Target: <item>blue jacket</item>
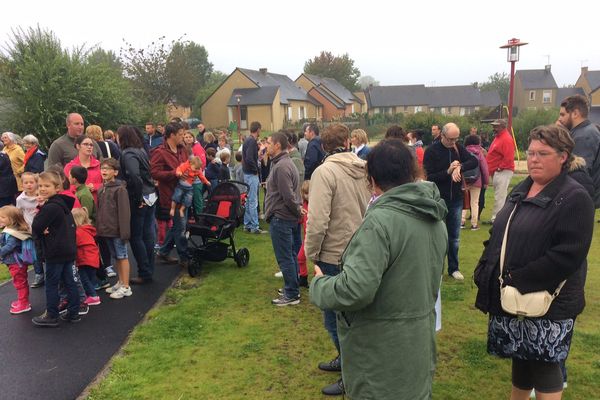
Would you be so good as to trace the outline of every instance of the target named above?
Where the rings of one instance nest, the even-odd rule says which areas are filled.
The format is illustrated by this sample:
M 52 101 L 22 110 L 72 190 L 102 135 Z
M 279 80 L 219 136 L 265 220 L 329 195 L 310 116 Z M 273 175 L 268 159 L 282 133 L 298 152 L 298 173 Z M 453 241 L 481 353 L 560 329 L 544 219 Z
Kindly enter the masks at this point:
M 0 261 L 7 265 L 16 264 L 18 263 L 16 256 L 21 250 L 21 241 L 13 236 L 3 232 L 0 236 Z
M 44 171 L 44 163 L 47 157 L 46 153 L 45 153 L 38 149 L 35 153 L 31 155 L 24 167 L 24 172 L 40 173 Z
M 314 171 L 321 163 L 325 155 L 325 153 L 321 145 L 321 139 L 319 136 L 315 136 L 312 140 L 309 141 L 306 151 L 304 159 L 305 172 L 304 179 L 309 181 Z

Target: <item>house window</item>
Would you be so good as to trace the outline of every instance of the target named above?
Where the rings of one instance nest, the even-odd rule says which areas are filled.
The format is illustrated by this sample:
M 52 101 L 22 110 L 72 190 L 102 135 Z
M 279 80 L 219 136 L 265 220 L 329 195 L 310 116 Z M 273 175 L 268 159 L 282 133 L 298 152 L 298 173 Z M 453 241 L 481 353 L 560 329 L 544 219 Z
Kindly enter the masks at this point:
M 288 107 L 288 119 L 290 122 L 293 118 L 293 109 L 292 107 Z
M 406 106 L 403 106 L 403 110 L 405 113 L 408 112 L 408 106 L 404 105 Z
M 531 101 L 535 101 L 535 90 L 534 92 L 533 90 L 529 92 L 529 100 Z
M 544 90 L 543 93 L 543 103 L 548 104 L 546 103 L 551 103 L 552 99 L 552 92 L 549 90 Z
M 300 120 L 302 120 L 306 118 L 305 108 L 304 106 L 300 106 L 298 110 L 298 115 Z
M 352 104 L 351 109 L 351 113 L 354 114 L 355 112 L 355 108 L 354 104 Z
M 389 107 L 381 107 L 381 113 L 386 114 L 391 113 L 391 108 Z
M 466 108 L 464 107 L 460 107 L 459 111 L 459 115 L 462 116 L 466 115 Z
M 422 106 L 415 106 L 414 108 L 414 112 L 416 113 L 421 112 L 423 111 Z
M 440 110 L 440 111 L 442 115 L 446 115 L 447 113 L 447 111 L 445 107 L 441 107 Z

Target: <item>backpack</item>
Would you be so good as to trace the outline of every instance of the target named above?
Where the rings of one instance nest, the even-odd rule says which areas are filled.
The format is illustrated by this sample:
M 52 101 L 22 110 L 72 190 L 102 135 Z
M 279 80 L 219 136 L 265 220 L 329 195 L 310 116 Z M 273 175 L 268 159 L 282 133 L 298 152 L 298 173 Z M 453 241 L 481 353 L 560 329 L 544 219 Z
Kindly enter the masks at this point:
M 17 259 L 20 264 L 27 265 L 33 265 L 37 261 L 37 257 L 34 240 L 30 238 L 28 239 L 22 240 L 21 245 L 21 249 L 20 253 L 17 253 Z
M 481 174 L 479 162 L 479 159 L 476 154 L 470 153 L 472 155 L 478 160 L 478 163 L 476 167 L 472 169 L 461 172 L 464 180 L 467 185 L 471 185 L 473 184 L 480 178 Z

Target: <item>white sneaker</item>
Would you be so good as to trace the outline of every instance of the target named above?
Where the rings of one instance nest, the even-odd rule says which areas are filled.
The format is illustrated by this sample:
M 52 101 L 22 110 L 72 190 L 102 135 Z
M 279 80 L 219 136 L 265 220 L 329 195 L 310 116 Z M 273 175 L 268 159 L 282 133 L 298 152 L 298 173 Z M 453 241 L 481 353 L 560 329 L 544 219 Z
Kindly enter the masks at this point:
M 283 275 L 281 271 L 277 272 L 273 275 L 278 278 L 283 278 Z
M 464 277 L 461 272 L 457 270 L 458 271 L 454 271 L 451 275 L 455 280 L 462 281 L 464 280 Z
M 117 282 L 115 285 L 106 289 L 105 292 L 111 294 L 119 290 L 121 286 L 121 282 Z
M 132 295 L 132 291 L 130 287 L 126 287 L 122 286 L 116 291 L 114 292 L 109 296 L 113 299 L 121 299 L 124 297 L 128 297 Z
M 118 274 L 114 271 L 113 266 L 107 266 L 105 270 L 108 277 L 116 277 L 117 275 Z
M 535 389 L 532 389 L 532 390 L 529 397 L 531 399 L 536 399 L 536 394 Z

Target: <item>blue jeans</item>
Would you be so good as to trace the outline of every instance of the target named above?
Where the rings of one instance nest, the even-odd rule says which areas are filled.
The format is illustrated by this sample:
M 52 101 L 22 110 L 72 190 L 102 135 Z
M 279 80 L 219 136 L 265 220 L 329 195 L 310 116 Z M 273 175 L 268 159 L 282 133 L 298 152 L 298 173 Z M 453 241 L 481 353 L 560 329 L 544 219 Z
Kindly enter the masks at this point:
M 59 284 L 62 280 L 66 289 L 68 301 L 68 311 L 69 315 L 77 315 L 79 311 L 79 303 L 78 287 L 77 283 L 74 279 L 76 268 L 73 261 L 57 263 L 46 262 L 45 292 L 46 296 L 46 306 L 47 312 L 51 317 L 56 318 L 59 316 L 58 308 L 59 302 Z
M 96 281 L 96 272 L 97 268 L 95 268 L 88 266 L 80 266 L 79 269 L 79 274 L 86 296 L 94 297 L 98 295 L 97 294 L 95 289 Z
M 301 241 L 300 224 L 296 221 L 284 220 L 277 217 L 273 217 L 270 222 L 270 234 L 276 259 L 284 278 L 284 293 L 287 298 L 296 299 L 299 295 L 299 281 L 298 277 L 299 271 L 299 264 L 297 259 L 297 255 L 301 246 Z
M 460 231 L 461 219 L 463 204 L 463 199 L 461 196 L 459 199 L 455 199 L 450 202 L 444 200 L 445 203 L 448 209 L 448 213 L 446 217 L 446 224 L 448 236 L 448 251 L 447 255 L 448 259 L 448 274 L 450 275 L 454 272 L 459 270 L 459 261 L 458 257 L 460 237 Z
M 184 236 L 187 220 L 188 209 L 186 209 L 184 217 L 180 217 L 179 212 L 174 214 L 172 227 L 167 231 L 163 245 L 159 250 L 160 255 L 168 255 L 175 245 L 180 261 L 187 261 L 189 258 L 187 250 L 187 238 Z
M 193 195 L 194 191 L 192 185 L 187 186 L 180 183 L 179 182 L 175 188 L 174 193 L 172 197 L 172 201 L 179 205 L 183 205 L 184 207 L 188 208 L 192 205 Z
M 249 185 L 249 190 L 247 200 L 245 213 L 244 218 L 244 222 L 245 228 L 251 230 L 255 230 L 259 228 L 258 215 L 258 196 L 259 180 L 258 175 L 252 174 L 248 174 L 244 173 L 244 182 Z
M 131 215 L 130 226 L 131 230 L 130 241 L 130 245 L 137 264 L 138 273 L 138 277 L 145 279 L 151 279 L 153 274 L 155 257 L 154 248 L 156 241 L 155 214 L 156 203 L 152 206 L 145 206 L 141 208 L 136 207 L 131 209 Z
M 325 328 L 329 334 L 339 354 L 340 348 L 337 330 L 336 313 L 332 310 L 323 310 L 324 324 Z M 324 275 L 331 276 L 337 276 L 340 272 L 340 268 L 335 264 L 331 264 L 320 261 L 318 261 L 317 264 L 322 271 Z
M 33 267 L 35 274 L 42 275 L 44 274 L 44 265 L 43 261 L 39 260 L 38 259 L 35 263 L 34 261 Z

